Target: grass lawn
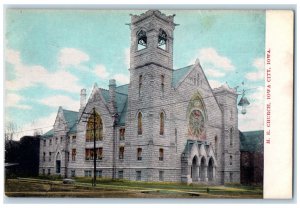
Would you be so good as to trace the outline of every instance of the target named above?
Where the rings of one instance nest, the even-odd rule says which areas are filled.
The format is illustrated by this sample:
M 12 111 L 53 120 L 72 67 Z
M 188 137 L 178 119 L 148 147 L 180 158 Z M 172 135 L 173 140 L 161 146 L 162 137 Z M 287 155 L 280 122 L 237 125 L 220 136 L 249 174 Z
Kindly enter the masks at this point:
M 82 197 L 117 198 L 262 198 L 263 194 L 262 187 L 258 186 L 245 186 L 237 184 L 233 184 L 224 186 L 211 186 L 196 184 L 187 185 L 178 183 L 156 182 L 143 182 L 120 180 L 103 179 L 97 181 L 97 187 L 91 187 L 91 178 L 77 178 L 75 184 L 63 184 L 61 179 L 43 180 L 28 180 L 8 179 L 5 184 L 5 194 L 10 197 Z

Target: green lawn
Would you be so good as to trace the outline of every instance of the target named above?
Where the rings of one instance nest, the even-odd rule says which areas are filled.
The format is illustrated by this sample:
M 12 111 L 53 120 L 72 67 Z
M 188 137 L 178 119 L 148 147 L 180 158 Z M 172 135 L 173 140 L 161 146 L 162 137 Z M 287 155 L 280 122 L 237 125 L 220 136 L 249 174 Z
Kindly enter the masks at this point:
M 62 184 L 62 180 L 57 178 L 52 178 L 52 180 L 31 180 L 23 179 L 25 180 L 11 179 L 7 180 L 5 184 L 5 192 L 7 196 L 16 197 L 65 197 L 89 197 L 122 198 L 126 197 L 131 198 L 262 198 L 263 194 L 262 187 L 256 186 L 245 186 L 237 184 L 229 184 L 225 186 L 211 186 L 195 184 L 188 185 L 179 183 L 155 182 L 143 182 L 120 180 L 102 179 L 97 181 L 97 187 L 91 187 L 91 178 L 76 178 L 75 184 Z

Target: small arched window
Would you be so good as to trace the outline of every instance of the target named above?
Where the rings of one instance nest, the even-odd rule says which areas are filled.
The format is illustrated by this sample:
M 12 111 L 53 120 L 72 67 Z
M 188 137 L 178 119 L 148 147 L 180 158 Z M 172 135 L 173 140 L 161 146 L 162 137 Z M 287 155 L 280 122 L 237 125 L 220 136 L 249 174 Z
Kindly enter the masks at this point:
M 142 135 L 142 114 L 140 111 L 138 114 L 138 135 Z
M 164 50 L 166 50 L 167 39 L 167 35 L 165 31 L 161 29 L 159 30 L 158 41 L 158 47 Z
M 137 34 L 137 41 L 138 43 L 137 50 L 141 50 L 147 47 L 147 39 L 146 32 L 144 30 L 140 30 Z
M 162 111 L 160 114 L 160 135 L 163 135 L 164 133 L 164 114 Z
M 230 155 L 230 165 L 232 165 L 232 159 L 233 159 L 232 155 Z
M 233 134 L 234 132 L 232 127 L 230 130 L 230 146 L 234 145 L 233 144 Z

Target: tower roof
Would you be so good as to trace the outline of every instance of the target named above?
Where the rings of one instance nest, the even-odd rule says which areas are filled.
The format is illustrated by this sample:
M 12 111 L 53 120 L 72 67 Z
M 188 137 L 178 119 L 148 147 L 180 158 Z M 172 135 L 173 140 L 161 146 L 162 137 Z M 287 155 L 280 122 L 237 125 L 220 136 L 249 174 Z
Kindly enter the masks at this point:
M 165 14 L 158 10 L 150 10 L 146 11 L 146 12 L 139 15 L 131 15 L 132 18 L 131 19 L 132 24 L 136 23 L 145 19 L 152 16 L 156 16 L 158 18 L 168 22 L 173 22 L 175 14 L 171 15 L 169 15 L 169 16 Z

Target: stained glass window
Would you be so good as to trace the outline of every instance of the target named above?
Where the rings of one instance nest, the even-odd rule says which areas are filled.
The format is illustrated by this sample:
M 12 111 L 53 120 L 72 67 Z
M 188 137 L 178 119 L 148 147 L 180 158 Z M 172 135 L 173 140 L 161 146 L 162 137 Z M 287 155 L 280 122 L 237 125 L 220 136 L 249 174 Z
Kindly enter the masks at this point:
M 88 160 L 94 160 L 94 149 L 92 148 L 90 149 L 85 149 L 85 159 Z M 103 149 L 101 146 L 100 148 L 96 148 L 96 160 L 102 160 Z
M 72 149 L 72 161 L 75 161 L 76 159 L 76 149 Z
M 125 138 L 125 128 L 121 128 L 119 132 L 119 138 L 120 140 L 124 140 Z
M 96 141 L 102 140 L 103 138 L 103 127 L 102 120 L 99 114 L 97 113 L 96 112 L 95 119 L 95 137 Z M 94 117 L 95 116 L 91 115 L 88 120 L 86 134 L 86 140 L 87 142 L 91 142 L 94 141 Z
M 187 113 L 187 117 L 189 125 L 189 129 L 188 130 L 189 136 L 199 139 L 203 140 L 206 139 L 205 124 L 205 123 L 207 119 L 205 106 L 201 96 L 197 91 L 196 95 L 195 93 L 189 103 Z

